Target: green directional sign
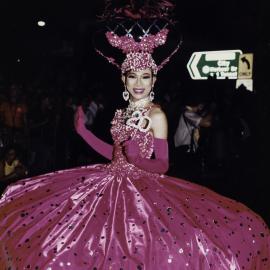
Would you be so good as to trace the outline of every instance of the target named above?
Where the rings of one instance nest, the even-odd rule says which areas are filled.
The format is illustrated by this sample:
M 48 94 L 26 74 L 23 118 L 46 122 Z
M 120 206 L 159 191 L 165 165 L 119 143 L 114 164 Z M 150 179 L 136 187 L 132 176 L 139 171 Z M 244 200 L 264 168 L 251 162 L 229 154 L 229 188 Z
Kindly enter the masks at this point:
M 187 65 L 187 68 L 192 79 L 197 80 L 201 80 L 206 79 L 210 76 L 215 77 L 218 79 L 237 79 L 237 75 L 238 67 L 239 56 L 242 54 L 242 50 L 225 50 L 223 51 L 217 51 L 195 52 L 193 53 Z

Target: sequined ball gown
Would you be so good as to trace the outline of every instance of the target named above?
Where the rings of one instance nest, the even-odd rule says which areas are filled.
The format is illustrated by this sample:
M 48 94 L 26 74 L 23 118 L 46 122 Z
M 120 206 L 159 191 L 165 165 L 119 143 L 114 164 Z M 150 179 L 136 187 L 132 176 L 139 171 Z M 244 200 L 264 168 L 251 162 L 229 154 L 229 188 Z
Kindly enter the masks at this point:
M 144 132 L 126 125 L 123 119 L 123 110 L 117 110 L 112 123 L 111 131 L 114 142 L 114 153 L 112 163 L 101 165 L 93 165 L 55 172 L 19 181 L 7 188 L 0 202 L 0 269 L 19 270 L 27 269 L 56 270 L 182 270 L 249 270 L 270 269 L 269 229 L 261 218 L 242 204 L 222 196 L 206 188 L 181 179 L 147 172 L 128 163 L 122 152 L 121 142 L 131 138 L 139 144 L 141 157 L 150 158 L 153 151 L 153 138 L 150 132 Z

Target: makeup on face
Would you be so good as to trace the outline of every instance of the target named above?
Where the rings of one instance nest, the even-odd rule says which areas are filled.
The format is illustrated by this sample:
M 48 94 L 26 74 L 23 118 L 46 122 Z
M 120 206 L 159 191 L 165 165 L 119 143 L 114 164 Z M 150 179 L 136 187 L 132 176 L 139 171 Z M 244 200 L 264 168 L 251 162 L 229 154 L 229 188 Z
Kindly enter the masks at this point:
M 146 70 L 136 71 L 131 71 L 126 74 L 124 82 L 126 86 L 126 87 L 130 94 L 132 99 L 135 100 L 139 100 L 148 96 L 153 87 L 155 81 L 155 77 L 153 77 L 151 69 L 144 69 Z

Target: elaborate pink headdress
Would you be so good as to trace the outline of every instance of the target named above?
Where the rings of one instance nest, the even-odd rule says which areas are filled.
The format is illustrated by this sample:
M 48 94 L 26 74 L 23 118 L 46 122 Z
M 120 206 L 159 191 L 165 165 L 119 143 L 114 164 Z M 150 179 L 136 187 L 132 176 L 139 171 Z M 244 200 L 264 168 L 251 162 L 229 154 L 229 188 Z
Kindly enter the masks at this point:
M 155 75 L 166 63 L 168 63 L 172 55 L 176 53 L 180 46 L 181 42 L 179 42 L 173 51 L 158 65 L 155 61 L 152 56 L 154 49 L 165 44 L 170 30 L 167 27 L 170 21 L 166 20 L 162 27 L 158 26 L 157 20 L 161 19 L 165 20 L 164 11 L 168 12 L 168 8 L 172 8 L 171 3 L 167 1 L 158 1 L 164 3 L 155 10 L 146 0 L 148 6 L 145 6 L 134 12 L 134 2 L 131 0 L 131 4 L 119 9 L 118 7 L 108 12 L 108 9 L 103 16 L 102 20 L 112 19 L 112 12 L 114 15 L 113 19 L 123 19 L 124 17 L 130 21 L 132 19 L 134 23 L 129 27 L 125 27 L 122 21 L 115 26 L 113 30 L 111 29 L 105 33 L 106 38 L 110 45 L 120 50 L 125 54 L 125 58 L 122 64 L 120 64 L 112 57 L 105 56 L 100 50 L 96 49 L 97 52 L 104 57 L 111 63 L 121 70 L 122 74 L 130 70 L 138 71 L 150 68 Z M 152 20 L 150 26 L 145 29 L 139 21 L 146 18 Z M 141 30 L 141 35 L 139 35 L 139 41 L 136 41 L 132 32 L 136 26 Z M 119 26 L 124 31 L 124 35 L 118 35 L 115 30 L 119 30 Z M 154 35 L 150 33 L 151 29 L 158 30 Z M 149 8 L 147 13 L 147 7 Z M 131 8 L 133 4 L 133 9 Z

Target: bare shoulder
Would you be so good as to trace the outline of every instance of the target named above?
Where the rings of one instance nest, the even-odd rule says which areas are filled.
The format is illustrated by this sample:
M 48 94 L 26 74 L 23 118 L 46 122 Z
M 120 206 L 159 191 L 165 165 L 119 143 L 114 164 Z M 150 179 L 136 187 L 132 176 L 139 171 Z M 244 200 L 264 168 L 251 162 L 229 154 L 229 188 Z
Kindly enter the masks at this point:
M 154 135 L 154 137 L 164 139 L 168 138 L 167 137 L 168 127 L 166 115 L 162 109 L 158 106 L 154 106 L 149 113 L 149 117 L 151 118 L 152 124 L 152 131 Z
M 152 107 L 149 113 L 149 117 L 150 117 L 152 121 L 167 121 L 166 115 L 163 110 L 162 110 L 160 106 L 156 105 Z

